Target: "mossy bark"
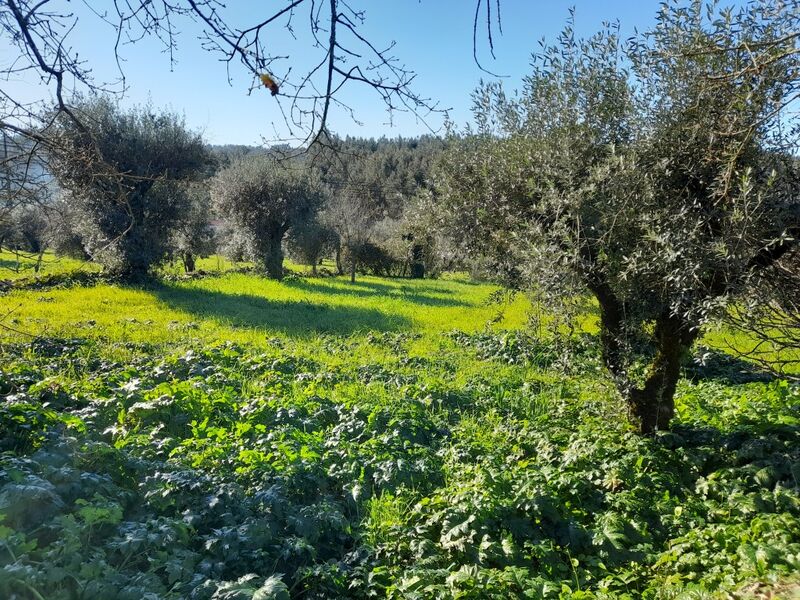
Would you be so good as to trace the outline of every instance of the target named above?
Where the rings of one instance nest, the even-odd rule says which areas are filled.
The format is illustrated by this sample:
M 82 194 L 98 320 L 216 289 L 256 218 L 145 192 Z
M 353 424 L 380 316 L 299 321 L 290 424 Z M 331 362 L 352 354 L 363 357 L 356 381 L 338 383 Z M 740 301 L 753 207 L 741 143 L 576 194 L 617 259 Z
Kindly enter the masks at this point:
M 699 333 L 696 328 L 692 328 L 686 320 L 666 309 L 656 321 L 652 339 L 654 354 L 643 383 L 639 386 L 634 385 L 626 371 L 625 348 L 625 321 L 626 307 L 615 295 L 608 284 L 599 279 L 589 279 L 589 287 L 597 299 L 600 307 L 601 325 L 600 339 L 604 364 L 613 377 L 628 405 L 632 419 L 640 433 L 648 435 L 669 429 L 675 410 L 674 398 L 683 362 Z

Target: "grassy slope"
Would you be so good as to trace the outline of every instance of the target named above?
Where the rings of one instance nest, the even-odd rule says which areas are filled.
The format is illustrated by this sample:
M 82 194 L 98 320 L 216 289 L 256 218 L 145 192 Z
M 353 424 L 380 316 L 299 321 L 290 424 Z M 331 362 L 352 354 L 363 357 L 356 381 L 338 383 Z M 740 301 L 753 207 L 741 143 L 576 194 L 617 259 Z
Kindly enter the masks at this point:
M 296 597 L 492 598 L 581 596 L 577 590 L 590 590 L 589 597 L 675 597 L 783 579 L 800 563 L 798 391 L 780 382 L 733 385 L 721 380 L 680 385 L 678 433 L 647 441 L 631 435 L 621 407 L 591 350 L 581 349 L 565 371 L 557 351 L 512 333 L 525 326 L 529 304 L 523 297 L 490 303 L 495 287 L 461 280 L 415 281 L 364 277 L 354 286 L 342 278 L 293 278 L 277 284 L 252 275 L 231 274 L 134 288 L 111 285 L 13 292 L 0 298 L 0 314 L 13 310 L 6 323 L 21 331 L 90 342 L 29 344 L 24 335 L 4 332 L 2 392 L 13 394 L 0 412 L 0 433 L 14 451 L 0 467 L 0 487 L 22 479 L 53 481 L 63 500 L 57 511 L 57 543 L 40 540 L 38 550 L 26 546 L 37 531 L 5 488 L 0 497 L 0 536 L 14 552 L 14 562 L 0 552 L 1 574 L 16 593 L 28 584 L 51 598 L 69 598 L 69 572 L 80 573 L 82 585 L 103 580 L 109 595 L 184 597 L 202 581 L 232 581 L 248 573 L 281 574 Z M 22 427 L 16 407 L 65 422 L 80 444 L 70 446 L 66 466 L 52 471 L 46 449 L 58 443 Z M 110 476 L 113 484 L 60 493 L 68 468 L 84 472 L 82 482 Z M 152 541 L 122 553 L 136 526 L 149 529 Z M 280 510 L 259 505 L 266 488 L 282 496 Z M 236 530 L 235 550 L 222 550 L 225 528 Z M 232 513 L 218 514 L 208 500 L 214 494 Z M 261 522 L 268 523 L 275 537 L 259 538 Z M 32 462 L 16 462 L 40 447 Z M 198 489 L 181 482 L 187 472 Z M 37 564 L 58 565 L 39 572 Z

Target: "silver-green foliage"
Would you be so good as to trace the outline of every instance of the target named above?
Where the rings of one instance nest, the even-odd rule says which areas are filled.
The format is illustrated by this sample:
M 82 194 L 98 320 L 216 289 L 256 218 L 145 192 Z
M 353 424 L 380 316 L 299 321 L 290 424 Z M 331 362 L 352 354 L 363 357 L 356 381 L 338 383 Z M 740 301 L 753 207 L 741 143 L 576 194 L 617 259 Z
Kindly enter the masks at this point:
M 241 159 L 217 174 L 212 183 L 211 192 L 213 204 L 235 232 L 246 239 L 253 257 L 260 263 L 271 278 L 280 279 L 283 273 L 283 254 L 281 246 L 284 236 L 293 225 L 307 222 L 313 218 L 324 199 L 323 191 L 310 171 L 293 162 L 276 162 L 274 158 L 266 155 L 256 155 Z
M 82 118 L 78 121 L 65 113 L 59 114 L 50 133 L 59 142 L 51 146 L 49 165 L 59 184 L 66 192 L 78 215 L 77 228 L 88 252 L 111 272 L 125 276 L 136 276 L 146 272 L 166 256 L 171 232 L 188 205 L 183 180 L 193 177 L 209 160 L 200 135 L 187 129 L 181 117 L 170 113 L 158 111 L 148 106 L 124 111 L 107 98 L 94 98 L 80 103 L 72 110 Z
M 797 100 L 798 38 L 800 15 L 796 3 L 754 2 L 734 12 L 711 2 L 694 1 L 686 6 L 664 5 L 653 30 L 624 41 L 613 25 L 587 40 L 578 40 L 570 27 L 534 57 L 520 94 L 509 97 L 499 84 L 486 84 L 475 93 L 476 127 L 455 141 L 444 165 L 441 187 L 452 225 L 476 250 L 490 253 L 512 273 L 559 298 L 587 289 L 600 303 L 605 360 L 645 431 L 668 426 L 681 358 L 709 318 L 748 288 L 755 274 L 790 249 L 799 232 L 798 169 L 790 154 L 797 147 L 798 131 L 790 109 Z M 634 369 L 642 360 L 651 366 L 644 372 Z

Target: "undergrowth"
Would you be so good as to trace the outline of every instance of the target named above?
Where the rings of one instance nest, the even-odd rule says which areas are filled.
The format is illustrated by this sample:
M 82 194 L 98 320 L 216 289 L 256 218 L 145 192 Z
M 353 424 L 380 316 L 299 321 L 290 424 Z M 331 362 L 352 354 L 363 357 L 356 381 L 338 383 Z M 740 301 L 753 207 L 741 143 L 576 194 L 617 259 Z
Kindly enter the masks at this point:
M 599 371 L 597 349 L 588 338 L 556 346 L 516 332 L 453 332 L 435 340 L 413 331 L 376 331 L 363 335 L 320 334 L 310 338 L 274 337 L 261 348 L 228 343 L 180 342 L 169 351 L 143 343 L 54 337 L 5 344 L 0 382 L 0 596 L 8 598 L 131 598 L 252 599 L 283 598 L 700 598 L 720 594 L 757 595 L 762 587 L 792 590 L 792 574 L 800 570 L 800 396 L 796 388 L 781 380 L 734 384 L 700 374 L 682 383 L 678 397 L 679 420 L 672 432 L 645 439 L 632 433 L 615 392 Z

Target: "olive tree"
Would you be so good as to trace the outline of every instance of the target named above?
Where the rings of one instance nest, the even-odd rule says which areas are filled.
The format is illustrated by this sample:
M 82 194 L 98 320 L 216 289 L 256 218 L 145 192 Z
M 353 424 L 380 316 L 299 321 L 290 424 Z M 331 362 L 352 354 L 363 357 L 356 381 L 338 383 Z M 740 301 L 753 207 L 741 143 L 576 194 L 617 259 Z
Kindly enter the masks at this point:
M 654 29 L 623 44 L 613 26 L 587 40 L 577 40 L 570 29 L 535 58 L 521 94 L 510 98 L 499 85 L 483 86 L 475 95 L 477 128 L 455 140 L 442 168 L 441 189 L 452 225 L 477 251 L 490 252 L 555 299 L 588 290 L 599 306 L 603 358 L 642 433 L 666 429 L 674 413 L 674 396 L 683 358 L 710 319 L 751 286 L 755 276 L 792 249 L 800 231 L 797 170 L 789 155 L 796 143 L 789 108 L 797 99 L 799 13 L 772 2 L 753 2 L 735 12 L 697 1 L 687 7 L 663 6 Z
M 216 249 L 215 233 L 210 222 L 211 204 L 209 190 L 205 182 L 189 184 L 186 190 L 188 198 L 187 206 L 173 230 L 171 243 L 173 257 L 177 256 L 183 264 L 185 273 L 191 273 L 195 271 L 197 256 L 206 257 L 213 253 Z
M 375 227 L 382 215 L 380 208 L 376 205 L 375 201 L 365 189 L 356 185 L 347 185 L 339 188 L 333 195 L 325 209 L 322 217 L 324 222 L 334 231 L 337 237 L 337 267 L 341 275 L 343 268 L 341 257 L 342 251 L 346 252 L 351 283 L 355 283 L 359 253 L 365 245 L 369 243 L 374 235 Z
M 69 196 L 60 193 L 49 207 L 50 215 L 47 234 L 48 247 L 58 256 L 66 256 L 81 260 L 86 260 L 90 258 L 86 251 L 84 240 L 78 231 L 80 216 Z
M 124 278 L 137 278 L 168 255 L 171 232 L 189 205 L 184 182 L 193 177 L 207 164 L 209 157 L 200 135 L 188 130 L 180 117 L 148 107 L 123 110 L 106 98 L 93 98 L 76 107 L 82 118 L 79 122 L 59 112 L 49 136 L 59 139 L 59 143 L 50 147 L 49 166 L 60 187 L 67 192 L 76 212 L 77 230 L 84 242 L 87 252 L 108 271 Z
M 268 155 L 256 155 L 244 158 L 219 172 L 212 181 L 211 194 L 214 206 L 236 232 L 247 240 L 252 255 L 261 265 L 270 279 L 279 279 L 283 278 L 283 257 L 282 242 L 288 230 L 294 225 L 311 221 L 324 200 L 323 191 L 311 172 L 294 163 L 279 161 Z
M 298 224 L 290 230 L 287 240 L 287 246 L 291 257 L 299 263 L 311 266 L 313 274 L 317 275 L 317 267 L 321 259 L 328 253 L 334 249 L 336 242 L 336 236 L 335 232 L 315 218 Z

